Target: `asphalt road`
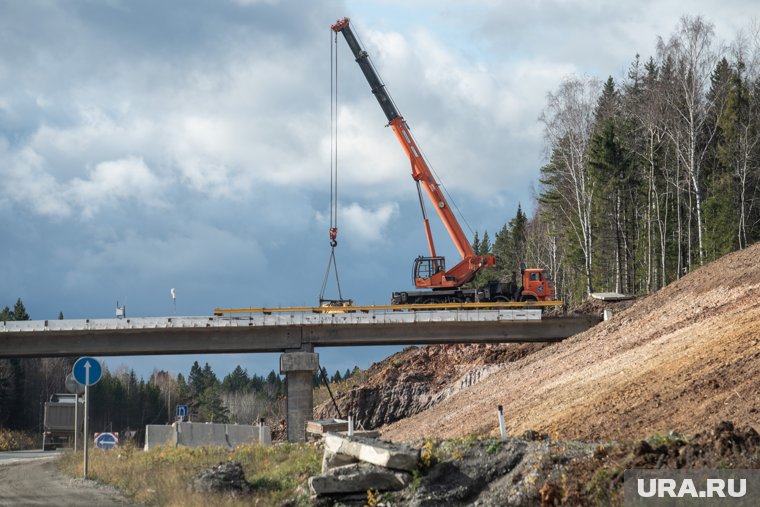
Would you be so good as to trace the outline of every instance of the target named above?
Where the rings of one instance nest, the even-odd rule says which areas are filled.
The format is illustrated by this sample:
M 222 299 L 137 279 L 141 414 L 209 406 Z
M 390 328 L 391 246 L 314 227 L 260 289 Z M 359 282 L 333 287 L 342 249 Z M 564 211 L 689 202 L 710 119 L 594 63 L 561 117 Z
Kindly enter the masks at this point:
M 55 462 L 60 451 L 34 451 L 0 452 L 0 507 L 26 507 L 56 506 L 71 507 L 79 506 L 90 507 L 111 507 L 132 505 L 114 488 L 89 480 L 68 478 L 59 471 Z
M 18 451 L 0 452 L 0 465 L 8 464 L 20 461 L 36 460 L 41 459 L 47 459 L 56 457 L 61 452 L 59 451 L 26 450 L 27 451 Z

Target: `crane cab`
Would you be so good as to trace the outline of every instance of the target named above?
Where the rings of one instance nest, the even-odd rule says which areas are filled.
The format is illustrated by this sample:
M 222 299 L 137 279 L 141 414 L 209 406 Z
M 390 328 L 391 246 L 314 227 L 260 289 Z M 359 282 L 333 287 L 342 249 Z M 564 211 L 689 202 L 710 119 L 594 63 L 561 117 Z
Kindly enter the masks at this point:
M 445 273 L 446 269 L 445 262 L 445 258 L 440 256 L 432 257 L 426 257 L 420 256 L 415 259 L 413 269 L 413 276 L 412 278 L 416 285 L 418 284 L 417 280 L 422 279 L 426 280 L 431 278 L 438 273 Z
M 426 257 L 420 256 L 415 259 L 413 267 L 413 281 L 416 288 L 432 289 L 436 290 L 449 289 L 457 289 L 462 285 L 452 273 L 447 272 L 446 267 L 445 258 L 440 256 L 434 256 Z

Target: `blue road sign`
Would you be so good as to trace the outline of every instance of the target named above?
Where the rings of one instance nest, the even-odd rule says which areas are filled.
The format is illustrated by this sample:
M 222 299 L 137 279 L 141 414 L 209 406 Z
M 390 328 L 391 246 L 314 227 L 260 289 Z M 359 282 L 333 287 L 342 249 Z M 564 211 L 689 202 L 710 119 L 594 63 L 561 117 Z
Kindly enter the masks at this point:
M 188 413 L 188 406 L 186 405 L 182 405 L 178 404 L 176 407 L 176 417 L 179 418 L 183 418 L 187 417 Z
M 75 380 L 80 384 L 88 386 L 96 384 L 100 379 L 102 375 L 102 367 L 99 361 L 92 357 L 80 357 L 75 363 L 72 370 L 72 374 Z
M 118 433 L 112 433 L 108 432 L 106 433 L 95 433 L 94 438 L 94 444 L 96 448 L 106 449 L 110 449 L 117 446 L 119 442 Z

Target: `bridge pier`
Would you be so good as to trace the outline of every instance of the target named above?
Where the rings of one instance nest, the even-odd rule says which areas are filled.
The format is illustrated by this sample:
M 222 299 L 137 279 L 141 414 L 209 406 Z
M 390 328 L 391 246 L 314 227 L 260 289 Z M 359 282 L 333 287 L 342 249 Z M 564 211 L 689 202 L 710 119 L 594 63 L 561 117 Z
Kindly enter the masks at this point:
M 286 375 L 287 433 L 289 442 L 300 442 L 305 441 L 305 423 L 313 418 L 313 388 L 312 381 L 314 372 L 319 368 L 319 357 L 316 352 L 284 352 L 280 357 L 280 373 Z

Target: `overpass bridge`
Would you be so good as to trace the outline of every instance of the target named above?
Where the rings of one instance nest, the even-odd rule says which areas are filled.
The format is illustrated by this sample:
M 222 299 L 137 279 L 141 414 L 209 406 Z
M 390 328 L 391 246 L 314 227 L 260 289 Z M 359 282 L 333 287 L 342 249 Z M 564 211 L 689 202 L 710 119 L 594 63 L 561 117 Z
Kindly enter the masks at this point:
M 311 418 L 313 409 L 312 377 L 319 364 L 314 348 L 344 346 L 488 343 L 552 342 L 561 340 L 590 328 L 600 320 L 593 317 L 568 317 L 542 318 L 541 309 L 521 309 L 490 304 L 482 306 L 443 305 L 438 309 L 422 309 L 408 308 L 400 311 L 395 307 L 353 307 L 349 309 L 258 309 L 254 311 L 218 310 L 214 316 L 190 317 L 149 317 L 141 318 L 20 321 L 0 323 L 0 358 L 72 356 L 107 356 L 280 352 L 280 373 L 287 375 L 288 435 L 290 441 L 304 440 L 304 423 Z

